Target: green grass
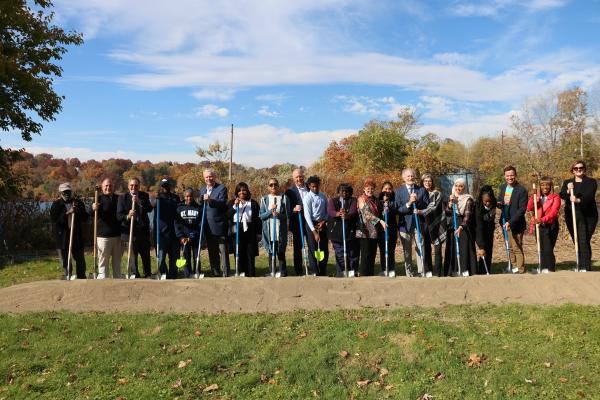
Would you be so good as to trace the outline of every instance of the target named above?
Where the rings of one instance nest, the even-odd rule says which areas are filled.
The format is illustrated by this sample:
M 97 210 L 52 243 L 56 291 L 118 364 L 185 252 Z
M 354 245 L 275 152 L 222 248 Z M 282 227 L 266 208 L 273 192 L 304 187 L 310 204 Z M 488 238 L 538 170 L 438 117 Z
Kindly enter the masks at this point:
M 123 398 L 132 399 L 208 398 L 237 399 L 289 398 L 358 399 L 417 399 L 427 393 L 438 399 L 564 399 L 595 398 L 600 390 L 600 308 L 583 306 L 539 307 L 513 305 L 509 306 L 453 307 L 431 310 L 417 309 L 316 312 L 296 312 L 278 315 L 148 315 L 47 313 L 16 316 L 0 315 L 0 377 L 0 398 L 21 399 Z M 483 359 L 480 365 L 468 366 L 471 353 Z M 203 392 L 211 384 L 219 385 L 215 392 Z M 186 367 L 178 368 L 179 363 L 189 361 Z M 367 381 L 363 388 L 356 382 Z

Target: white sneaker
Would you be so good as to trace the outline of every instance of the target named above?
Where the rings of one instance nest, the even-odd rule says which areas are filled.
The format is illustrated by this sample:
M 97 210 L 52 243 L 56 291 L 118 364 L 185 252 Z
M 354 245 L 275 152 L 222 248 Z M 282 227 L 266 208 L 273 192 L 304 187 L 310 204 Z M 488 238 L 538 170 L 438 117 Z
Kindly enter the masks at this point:
M 165 280 L 167 279 L 167 275 L 165 274 L 161 274 L 160 276 L 160 280 Z
M 426 278 L 431 278 L 433 277 L 432 272 L 426 272 L 425 277 Z
M 132 279 L 136 279 L 136 275 L 134 274 L 132 275 L 130 275 L 129 277 L 130 281 Z
M 580 269 L 579 272 L 587 272 L 587 270 L 585 269 Z
M 546 268 L 545 268 L 541 270 L 541 273 L 544 274 L 549 274 L 550 271 Z
M 76 275 L 72 275 L 70 278 L 70 280 L 77 280 L 77 276 Z
M 96 278 L 97 279 L 105 279 L 105 274 L 98 274 Z

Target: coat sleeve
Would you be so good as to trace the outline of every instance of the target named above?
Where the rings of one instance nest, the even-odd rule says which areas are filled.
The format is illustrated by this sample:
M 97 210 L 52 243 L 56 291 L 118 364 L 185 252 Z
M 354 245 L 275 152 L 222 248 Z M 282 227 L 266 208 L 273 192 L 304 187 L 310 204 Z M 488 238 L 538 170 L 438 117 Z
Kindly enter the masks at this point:
M 123 222 L 127 221 L 127 216 L 129 211 L 130 210 L 126 208 L 125 195 L 121 195 L 118 199 L 117 206 L 117 220 L 121 222 Z
M 554 221 L 557 217 L 560 209 L 561 203 L 560 199 L 558 195 L 556 195 L 556 196 L 553 200 L 551 207 L 544 214 L 541 219 L 542 223 L 549 223 Z
M 259 216 L 259 218 L 264 221 L 269 219 L 270 218 L 272 214 L 268 209 L 266 202 L 263 197 L 262 199 L 261 197 Z
M 515 212 L 511 214 L 511 217 L 509 222 L 512 227 L 518 224 L 520 219 L 524 218 L 527 207 L 527 203 L 528 199 L 527 192 L 525 188 L 521 186 L 522 190 L 519 192 L 521 192 L 517 198 L 517 202 Z
M 215 198 L 211 199 L 209 199 L 208 203 L 209 207 L 216 208 L 224 212 L 227 208 L 227 201 L 228 193 L 227 188 L 223 185 L 223 189 L 219 191 L 216 194 Z
M 595 179 L 586 179 L 583 183 L 579 188 L 577 192 L 575 192 L 576 197 L 581 199 L 581 204 L 582 208 L 588 208 L 595 205 L 595 196 L 597 189 L 597 183 Z
M 333 198 L 332 198 L 328 200 L 327 207 L 327 213 L 330 218 L 334 218 L 337 217 L 337 212 L 334 205 Z
M 67 224 L 67 218 L 66 214 L 58 201 L 56 201 L 52 203 L 50 213 L 51 219 L 53 223 L 57 225 L 64 226 Z
M 567 187 L 570 180 L 565 180 L 562 185 L 561 189 L 559 193 L 560 198 L 568 202 L 570 197 Z
M 397 189 L 395 193 L 395 204 L 397 212 L 400 216 L 402 216 L 407 215 L 412 213 L 412 210 L 409 210 L 406 206 L 406 202 L 401 198 L 399 189 Z

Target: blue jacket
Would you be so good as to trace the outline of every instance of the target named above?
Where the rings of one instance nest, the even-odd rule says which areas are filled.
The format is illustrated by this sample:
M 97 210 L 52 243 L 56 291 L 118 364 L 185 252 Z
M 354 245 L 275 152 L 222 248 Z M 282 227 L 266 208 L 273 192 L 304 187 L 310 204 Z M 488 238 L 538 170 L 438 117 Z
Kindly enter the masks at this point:
M 220 183 L 216 183 L 214 186 L 207 202 L 204 231 L 205 234 L 210 234 L 216 236 L 227 236 L 228 224 L 226 215 L 228 191 L 226 187 Z M 200 188 L 201 206 L 203 197 L 207 192 L 207 187 Z
M 411 232 L 414 222 L 414 210 L 411 205 L 410 210 L 406 206 L 409 200 L 410 195 L 406 186 L 407 185 L 401 185 L 395 192 L 395 199 L 396 211 L 398 215 L 398 230 L 401 232 Z M 420 210 L 427 208 L 429 201 L 429 197 L 427 191 L 422 187 L 415 184 L 413 187 L 413 191 L 417 194 L 416 207 Z M 423 220 L 420 216 L 420 226 L 423 226 Z

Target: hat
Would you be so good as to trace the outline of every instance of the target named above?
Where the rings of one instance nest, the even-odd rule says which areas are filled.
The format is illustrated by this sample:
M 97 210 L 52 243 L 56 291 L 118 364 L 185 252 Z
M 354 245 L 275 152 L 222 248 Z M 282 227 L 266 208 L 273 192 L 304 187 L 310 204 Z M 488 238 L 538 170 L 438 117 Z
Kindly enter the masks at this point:
M 63 183 L 59 185 L 59 192 L 72 191 L 72 188 L 70 183 Z
M 170 183 L 169 179 L 165 178 L 164 178 L 162 179 L 161 179 L 160 183 L 160 187 L 169 187 L 171 186 Z

